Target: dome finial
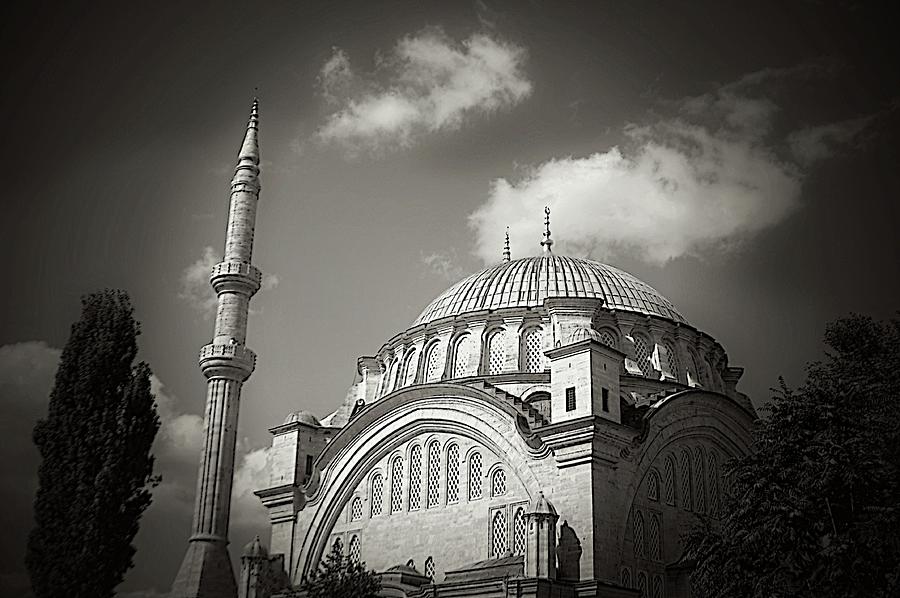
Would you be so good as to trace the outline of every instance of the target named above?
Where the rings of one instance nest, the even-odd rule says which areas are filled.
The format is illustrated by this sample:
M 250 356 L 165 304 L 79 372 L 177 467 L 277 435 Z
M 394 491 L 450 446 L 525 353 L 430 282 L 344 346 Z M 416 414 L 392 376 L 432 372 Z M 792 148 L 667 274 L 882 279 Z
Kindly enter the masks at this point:
M 550 210 L 549 206 L 545 206 L 544 210 L 545 214 L 544 225 L 545 223 L 545 230 L 543 234 L 544 239 L 540 243 L 543 248 L 545 253 L 551 253 L 551 247 L 554 242 L 551 238 L 550 223 Z
M 505 240 L 502 262 L 510 262 L 511 260 L 510 244 L 509 233 L 509 228 L 507 225 L 506 229 Z

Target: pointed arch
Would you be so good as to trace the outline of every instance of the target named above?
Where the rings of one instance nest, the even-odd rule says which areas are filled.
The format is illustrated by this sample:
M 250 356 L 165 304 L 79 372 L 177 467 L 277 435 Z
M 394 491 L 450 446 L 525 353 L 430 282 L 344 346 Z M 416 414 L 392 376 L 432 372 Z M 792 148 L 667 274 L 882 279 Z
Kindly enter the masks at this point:
M 451 504 L 459 502 L 460 463 L 460 449 L 457 443 L 453 442 L 448 445 L 447 452 L 447 467 L 446 490 L 447 503 Z
M 689 511 L 693 509 L 693 501 L 691 459 L 690 455 L 686 449 L 683 449 L 681 455 L 680 471 L 681 483 L 681 503 L 683 508 Z
M 440 502 L 440 446 L 438 440 L 432 440 L 428 446 L 428 458 L 427 467 L 428 475 L 426 507 L 431 508 L 438 506 Z
M 500 558 L 508 551 L 508 542 L 506 518 L 505 509 L 499 509 L 494 512 L 491 521 L 491 558 Z
M 635 557 L 644 558 L 647 553 L 645 529 L 645 524 L 643 515 L 640 510 L 635 510 L 633 516 L 633 549 Z
M 664 473 L 664 496 L 666 504 L 673 506 L 676 504 L 675 492 L 676 484 L 676 468 L 674 458 L 670 455 L 668 455 L 665 460 Z
M 417 510 L 421 508 L 422 470 L 422 449 L 420 444 L 415 444 L 410 448 L 409 462 L 408 510 Z

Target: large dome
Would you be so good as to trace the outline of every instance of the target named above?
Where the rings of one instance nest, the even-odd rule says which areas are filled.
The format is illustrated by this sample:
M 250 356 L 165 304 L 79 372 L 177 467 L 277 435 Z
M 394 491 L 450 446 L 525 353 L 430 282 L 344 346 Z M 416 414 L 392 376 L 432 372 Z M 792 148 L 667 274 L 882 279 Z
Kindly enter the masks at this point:
M 605 308 L 657 316 L 681 323 L 687 323 L 671 302 L 652 287 L 631 275 L 614 267 L 594 261 L 550 254 L 537 257 L 529 257 L 502 263 L 474 274 L 455 284 L 431 302 L 414 322 L 414 326 L 447 317 L 480 310 L 540 306 L 549 297 L 603 298 Z

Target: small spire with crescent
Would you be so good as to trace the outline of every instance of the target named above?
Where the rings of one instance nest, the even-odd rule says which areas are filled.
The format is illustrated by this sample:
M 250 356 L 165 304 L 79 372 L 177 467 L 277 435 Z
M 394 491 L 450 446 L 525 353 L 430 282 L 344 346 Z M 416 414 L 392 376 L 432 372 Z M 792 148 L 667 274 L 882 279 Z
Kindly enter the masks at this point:
M 544 253 L 552 253 L 551 247 L 554 242 L 551 238 L 550 223 L 550 209 L 547 205 L 544 210 L 545 214 L 544 225 L 545 223 L 545 230 L 543 234 L 544 239 L 539 243 L 543 247 Z
M 506 229 L 505 240 L 502 262 L 510 262 L 511 260 L 510 244 L 509 233 L 509 228 L 507 225 Z

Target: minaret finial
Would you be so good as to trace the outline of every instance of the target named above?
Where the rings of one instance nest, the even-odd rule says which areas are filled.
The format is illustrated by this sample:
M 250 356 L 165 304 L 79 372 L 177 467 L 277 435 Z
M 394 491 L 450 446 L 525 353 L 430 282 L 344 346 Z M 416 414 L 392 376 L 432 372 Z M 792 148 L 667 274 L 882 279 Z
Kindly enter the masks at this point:
M 239 153 L 239 162 L 248 159 L 255 165 L 259 165 L 259 151 L 257 138 L 259 121 L 259 102 L 258 98 L 254 98 L 243 144 Z
M 551 238 L 550 223 L 550 210 L 549 206 L 545 206 L 544 213 L 545 211 L 545 217 L 544 222 L 545 226 L 545 230 L 543 234 L 544 239 L 540 243 L 545 253 L 551 253 L 551 247 L 554 242 Z
M 507 225 L 506 229 L 505 240 L 503 255 L 503 262 L 510 262 L 511 260 L 510 244 L 509 233 L 509 228 Z

